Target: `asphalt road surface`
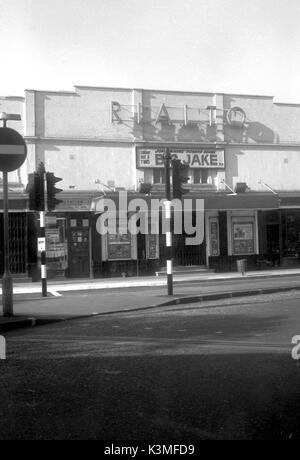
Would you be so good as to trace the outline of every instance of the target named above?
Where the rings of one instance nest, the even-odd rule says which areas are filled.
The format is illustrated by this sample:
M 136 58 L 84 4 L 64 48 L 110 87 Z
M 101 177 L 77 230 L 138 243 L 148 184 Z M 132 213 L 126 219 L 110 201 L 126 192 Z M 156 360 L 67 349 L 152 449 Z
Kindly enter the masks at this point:
M 235 439 L 300 439 L 300 361 L 292 358 L 292 337 L 300 334 L 300 292 L 233 299 L 144 311 L 81 319 L 7 333 L 7 361 L 0 361 L 0 439 L 89 439 L 112 440 L 170 440 Z M 90 300 L 95 302 L 96 293 L 90 292 Z

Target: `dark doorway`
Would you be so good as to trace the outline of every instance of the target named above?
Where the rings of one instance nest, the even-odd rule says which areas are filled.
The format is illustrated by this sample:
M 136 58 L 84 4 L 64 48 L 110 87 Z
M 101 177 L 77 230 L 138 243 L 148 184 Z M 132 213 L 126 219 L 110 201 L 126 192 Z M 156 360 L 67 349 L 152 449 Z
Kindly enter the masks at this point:
M 176 267 L 176 265 L 183 266 L 202 266 L 206 264 L 206 259 L 205 244 L 203 243 L 200 245 L 185 245 L 185 236 L 183 235 L 181 236 L 175 235 L 174 242 L 174 263 Z
M 187 234 L 184 229 L 184 217 L 182 220 L 182 229 L 180 234 L 174 232 L 172 238 L 173 254 L 174 266 L 202 266 L 206 265 L 206 247 L 205 240 L 199 245 L 186 245 L 186 238 L 193 238 L 196 236 L 195 234 L 191 235 Z M 166 236 L 162 233 L 162 228 L 160 225 L 160 236 L 159 240 L 160 246 L 160 258 L 165 265 L 166 255 Z M 195 226 L 196 224 L 196 217 L 194 212 L 192 218 L 192 225 Z
M 271 224 L 267 224 L 266 228 L 267 236 L 267 257 L 269 261 L 273 263 L 273 266 L 279 266 L 280 264 L 280 235 L 279 224 L 273 223 Z
M 89 253 L 90 240 L 89 219 L 88 217 L 84 218 L 79 218 L 73 215 L 69 222 L 68 240 L 69 244 L 69 264 L 68 271 L 69 277 L 79 278 L 89 277 L 90 272 Z

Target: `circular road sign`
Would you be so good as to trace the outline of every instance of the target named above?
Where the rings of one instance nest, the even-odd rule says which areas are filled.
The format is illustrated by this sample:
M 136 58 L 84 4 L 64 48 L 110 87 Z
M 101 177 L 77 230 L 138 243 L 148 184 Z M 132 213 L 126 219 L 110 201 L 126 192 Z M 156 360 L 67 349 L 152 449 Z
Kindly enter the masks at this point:
M 27 154 L 27 147 L 24 138 L 16 131 L 10 128 L 2 127 L 0 130 L 0 171 L 5 172 L 10 172 L 15 170 L 19 168 L 24 162 L 26 158 Z

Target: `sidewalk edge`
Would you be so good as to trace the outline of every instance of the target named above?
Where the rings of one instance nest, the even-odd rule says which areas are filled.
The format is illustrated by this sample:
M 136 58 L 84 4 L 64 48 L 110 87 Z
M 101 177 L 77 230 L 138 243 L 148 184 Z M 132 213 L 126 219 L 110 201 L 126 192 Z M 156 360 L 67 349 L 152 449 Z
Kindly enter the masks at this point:
M 8 320 L 2 323 L 0 321 L 0 333 L 2 332 L 9 331 L 21 328 L 39 326 L 66 321 L 93 317 L 98 316 L 105 316 L 132 312 L 137 311 L 142 311 L 169 306 L 182 305 L 204 301 L 208 301 L 232 298 L 258 295 L 292 291 L 293 290 L 300 290 L 300 286 L 291 286 L 289 287 L 278 287 L 255 289 L 250 290 L 230 291 L 210 294 L 212 293 L 181 297 L 174 297 L 173 299 L 153 305 L 140 307 L 135 307 L 127 309 L 117 310 L 106 312 L 92 313 L 73 316 L 49 317 L 30 317 Z

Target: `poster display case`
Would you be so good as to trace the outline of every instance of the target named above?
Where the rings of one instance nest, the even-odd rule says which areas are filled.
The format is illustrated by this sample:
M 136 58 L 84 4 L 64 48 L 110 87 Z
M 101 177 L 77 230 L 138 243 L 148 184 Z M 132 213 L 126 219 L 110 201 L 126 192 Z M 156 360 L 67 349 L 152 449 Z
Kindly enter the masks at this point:
M 56 218 L 56 224 L 51 225 L 45 229 L 46 243 L 46 253 L 47 265 L 49 269 L 55 270 L 59 272 L 65 271 L 68 267 L 68 248 L 66 230 L 66 223 L 65 218 Z
M 159 257 L 159 235 L 155 234 L 150 234 L 146 235 L 146 258 L 149 259 L 158 259 Z
M 251 254 L 255 253 L 254 229 L 254 221 L 243 222 L 233 222 L 232 225 L 233 255 Z
M 210 232 L 210 255 L 213 256 L 218 256 L 220 255 L 219 242 L 219 223 L 218 218 L 210 218 L 209 222 Z
M 108 255 L 108 260 L 112 261 L 113 260 L 131 260 L 131 237 L 129 233 L 125 234 L 118 234 L 120 233 L 115 234 L 107 233 Z

